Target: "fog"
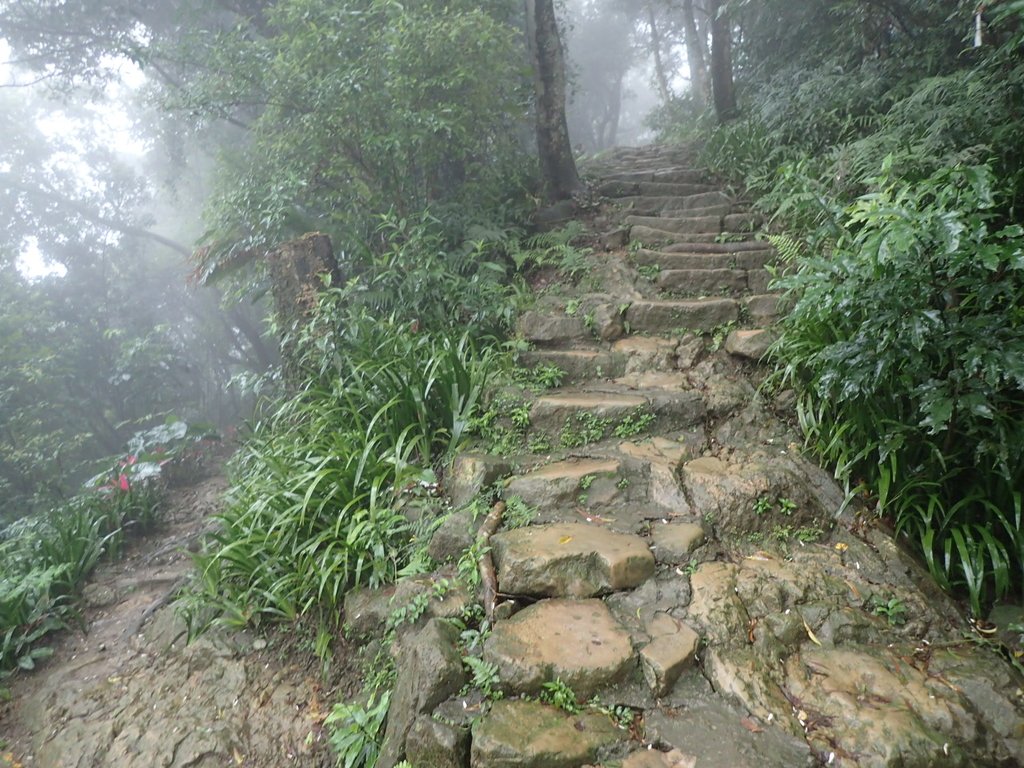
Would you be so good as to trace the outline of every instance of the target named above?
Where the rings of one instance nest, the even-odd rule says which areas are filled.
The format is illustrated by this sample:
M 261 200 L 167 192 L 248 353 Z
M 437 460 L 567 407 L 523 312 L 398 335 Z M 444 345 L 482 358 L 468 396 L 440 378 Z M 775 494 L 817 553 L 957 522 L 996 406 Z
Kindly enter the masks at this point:
M 689 88 L 684 46 L 678 19 L 679 11 L 667 3 L 626 0 L 569 0 L 564 8 L 563 35 L 569 61 L 571 93 L 567 107 L 567 116 L 573 145 L 578 152 L 593 153 L 618 145 L 637 145 L 652 142 L 657 136 L 650 123 L 651 114 L 664 104 L 664 96 L 677 97 Z M 654 54 L 656 47 L 665 71 L 668 94 L 659 94 Z

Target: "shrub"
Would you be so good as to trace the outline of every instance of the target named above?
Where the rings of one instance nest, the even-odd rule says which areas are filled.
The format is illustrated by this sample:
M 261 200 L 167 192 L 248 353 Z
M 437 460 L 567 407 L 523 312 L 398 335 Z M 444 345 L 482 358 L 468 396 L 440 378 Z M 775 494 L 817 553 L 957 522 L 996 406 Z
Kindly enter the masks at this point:
M 861 196 L 831 228 L 836 233 L 828 249 L 798 260 L 795 271 L 779 282 L 796 304 L 774 349 L 782 381 L 799 390 L 799 416 L 810 444 L 850 482 L 862 484 L 877 495 L 879 507 L 921 550 L 934 576 L 944 585 L 966 588 L 976 615 L 986 600 L 1006 594 L 1024 576 L 1024 540 L 1021 497 L 1024 467 L 1024 231 L 1018 226 L 1002 227 L 996 214 L 992 171 L 983 165 L 940 169 L 918 183 L 894 179 L 890 159 L 874 184 L 878 191 Z

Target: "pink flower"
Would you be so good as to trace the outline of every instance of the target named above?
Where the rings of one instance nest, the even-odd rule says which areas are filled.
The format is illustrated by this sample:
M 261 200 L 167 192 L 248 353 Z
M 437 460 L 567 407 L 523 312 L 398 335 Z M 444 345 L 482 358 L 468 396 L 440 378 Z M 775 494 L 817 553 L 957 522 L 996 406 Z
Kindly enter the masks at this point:
M 126 474 L 120 474 L 119 479 L 119 489 L 123 492 L 128 492 L 130 489 L 128 477 Z

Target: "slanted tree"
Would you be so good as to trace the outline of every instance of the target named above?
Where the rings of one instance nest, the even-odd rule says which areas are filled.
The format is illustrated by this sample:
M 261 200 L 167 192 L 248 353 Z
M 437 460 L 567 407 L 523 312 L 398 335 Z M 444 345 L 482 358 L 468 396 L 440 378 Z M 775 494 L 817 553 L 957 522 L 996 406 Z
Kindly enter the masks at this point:
M 527 27 L 529 46 L 533 64 L 537 143 L 541 177 L 545 198 L 550 201 L 566 199 L 580 188 L 581 184 L 571 146 L 565 112 L 566 94 L 566 76 L 564 56 L 553 0 L 527 0 Z

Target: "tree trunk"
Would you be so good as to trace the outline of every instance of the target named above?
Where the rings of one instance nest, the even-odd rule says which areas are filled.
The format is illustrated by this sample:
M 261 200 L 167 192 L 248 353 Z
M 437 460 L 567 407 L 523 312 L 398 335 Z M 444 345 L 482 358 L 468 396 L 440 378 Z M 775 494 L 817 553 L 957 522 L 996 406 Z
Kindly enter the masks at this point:
M 267 258 L 276 315 L 282 331 L 281 351 L 285 381 L 295 386 L 302 383 L 302 361 L 304 349 L 300 343 L 301 333 L 315 318 L 320 293 L 323 289 L 326 276 L 335 287 L 340 281 L 340 273 L 329 238 L 321 233 L 309 233 L 298 239 L 281 244 L 268 254 Z
M 648 4 L 647 8 L 651 37 L 651 41 L 657 85 L 663 103 L 669 103 L 672 98 L 662 57 L 662 48 L 661 37 L 658 29 L 653 5 Z
M 731 60 L 731 31 L 728 15 L 720 8 L 722 0 L 711 0 L 710 6 L 712 38 L 711 69 L 712 88 L 716 115 L 720 124 L 736 117 L 737 112 Z
M 569 198 L 581 185 L 570 143 L 565 112 L 566 80 L 563 48 L 559 36 L 553 0 L 527 0 L 527 33 L 534 74 L 537 140 L 541 176 L 545 198 L 551 202 Z
M 693 0 L 683 0 L 683 20 L 688 66 L 690 72 L 691 90 L 696 104 L 701 108 L 707 106 L 709 99 L 708 74 L 703 45 L 696 24 Z

